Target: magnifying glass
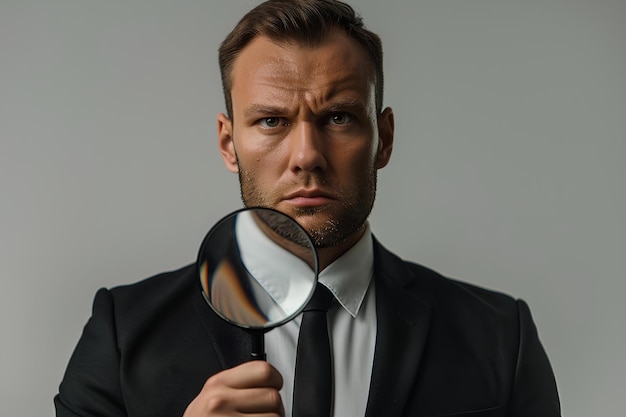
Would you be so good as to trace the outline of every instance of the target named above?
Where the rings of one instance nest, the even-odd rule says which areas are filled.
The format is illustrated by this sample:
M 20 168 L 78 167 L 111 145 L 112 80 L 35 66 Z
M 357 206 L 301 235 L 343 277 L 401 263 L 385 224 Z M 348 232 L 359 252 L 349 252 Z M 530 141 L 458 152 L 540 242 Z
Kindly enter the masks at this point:
M 204 298 L 215 313 L 227 322 L 245 329 L 252 337 L 251 360 L 265 360 L 264 336 L 266 332 L 291 320 L 301 312 L 315 291 L 318 274 L 318 260 L 316 250 L 308 233 L 291 217 L 270 208 L 247 208 L 233 212 L 217 222 L 204 238 L 198 254 L 199 277 Z

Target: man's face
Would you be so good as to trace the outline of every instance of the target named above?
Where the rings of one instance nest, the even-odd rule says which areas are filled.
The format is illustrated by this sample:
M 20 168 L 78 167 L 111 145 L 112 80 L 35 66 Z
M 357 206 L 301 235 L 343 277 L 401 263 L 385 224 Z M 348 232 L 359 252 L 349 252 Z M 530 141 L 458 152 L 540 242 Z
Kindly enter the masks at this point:
M 372 208 L 376 190 L 376 171 L 388 163 L 393 140 L 393 114 L 388 108 L 378 118 L 375 111 L 374 78 L 372 66 L 366 54 L 357 43 L 339 31 L 331 33 L 326 42 L 312 48 L 292 43 L 276 43 L 265 37 L 257 37 L 243 49 L 233 65 L 231 98 L 233 105 L 232 121 L 222 114 L 218 118 L 219 148 L 228 169 L 239 174 L 242 198 L 246 207 L 259 206 L 273 208 L 291 216 L 309 232 L 316 246 L 321 248 L 337 246 L 360 232 Z

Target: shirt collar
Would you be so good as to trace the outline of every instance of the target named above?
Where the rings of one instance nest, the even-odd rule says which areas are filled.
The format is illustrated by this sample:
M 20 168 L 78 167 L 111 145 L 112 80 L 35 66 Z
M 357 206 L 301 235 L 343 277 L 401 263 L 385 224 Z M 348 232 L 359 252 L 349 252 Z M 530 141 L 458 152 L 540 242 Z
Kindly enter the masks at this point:
M 242 262 L 250 274 L 282 309 L 288 315 L 297 310 L 306 302 L 314 279 L 314 275 L 310 267 L 302 260 L 290 252 L 273 242 L 259 227 L 254 220 L 251 212 L 243 211 L 238 214 L 235 229 L 238 247 Z
M 293 311 L 294 306 L 301 306 L 308 295 L 307 286 L 308 277 L 312 276 L 310 267 L 302 260 L 275 243 L 260 230 L 249 212 L 241 212 L 237 217 L 236 230 L 238 245 L 242 261 L 250 273 L 277 303 L 286 311 Z M 321 272 L 318 278 L 319 282 L 329 288 L 342 307 L 350 313 L 352 317 L 356 317 L 367 292 L 373 273 L 373 245 L 369 224 L 366 223 L 366 229 L 361 238 L 355 245 Z
M 366 228 L 360 240 L 345 253 L 322 271 L 319 275 L 319 281 L 330 289 L 344 309 L 348 311 L 353 317 L 356 317 L 364 299 L 371 281 L 373 274 L 374 261 L 373 250 L 373 241 L 371 235 L 371 231 L 368 223 L 366 223 Z

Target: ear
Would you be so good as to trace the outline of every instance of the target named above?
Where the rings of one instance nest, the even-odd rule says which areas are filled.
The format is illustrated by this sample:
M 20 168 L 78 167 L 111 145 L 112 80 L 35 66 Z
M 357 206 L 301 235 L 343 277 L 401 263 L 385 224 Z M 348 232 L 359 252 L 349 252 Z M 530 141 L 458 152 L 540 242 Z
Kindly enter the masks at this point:
M 224 113 L 220 113 L 217 118 L 217 122 L 218 144 L 222 158 L 227 169 L 232 172 L 237 173 L 238 169 L 237 158 L 234 146 L 233 137 L 233 127 L 231 119 L 227 117 Z
M 379 141 L 376 162 L 376 168 L 379 169 L 385 167 L 388 163 L 390 159 L 393 147 L 394 133 L 395 122 L 394 121 L 394 115 L 392 109 L 388 107 L 381 114 L 378 118 L 378 131 Z

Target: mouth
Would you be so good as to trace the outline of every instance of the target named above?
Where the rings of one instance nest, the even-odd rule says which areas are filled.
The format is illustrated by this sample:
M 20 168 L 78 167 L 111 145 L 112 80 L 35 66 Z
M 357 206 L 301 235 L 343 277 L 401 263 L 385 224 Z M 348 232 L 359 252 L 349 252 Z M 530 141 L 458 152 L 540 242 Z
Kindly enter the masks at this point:
M 331 194 L 318 189 L 301 189 L 288 194 L 283 199 L 283 201 L 292 206 L 297 208 L 312 207 L 321 207 L 329 204 L 336 198 Z

